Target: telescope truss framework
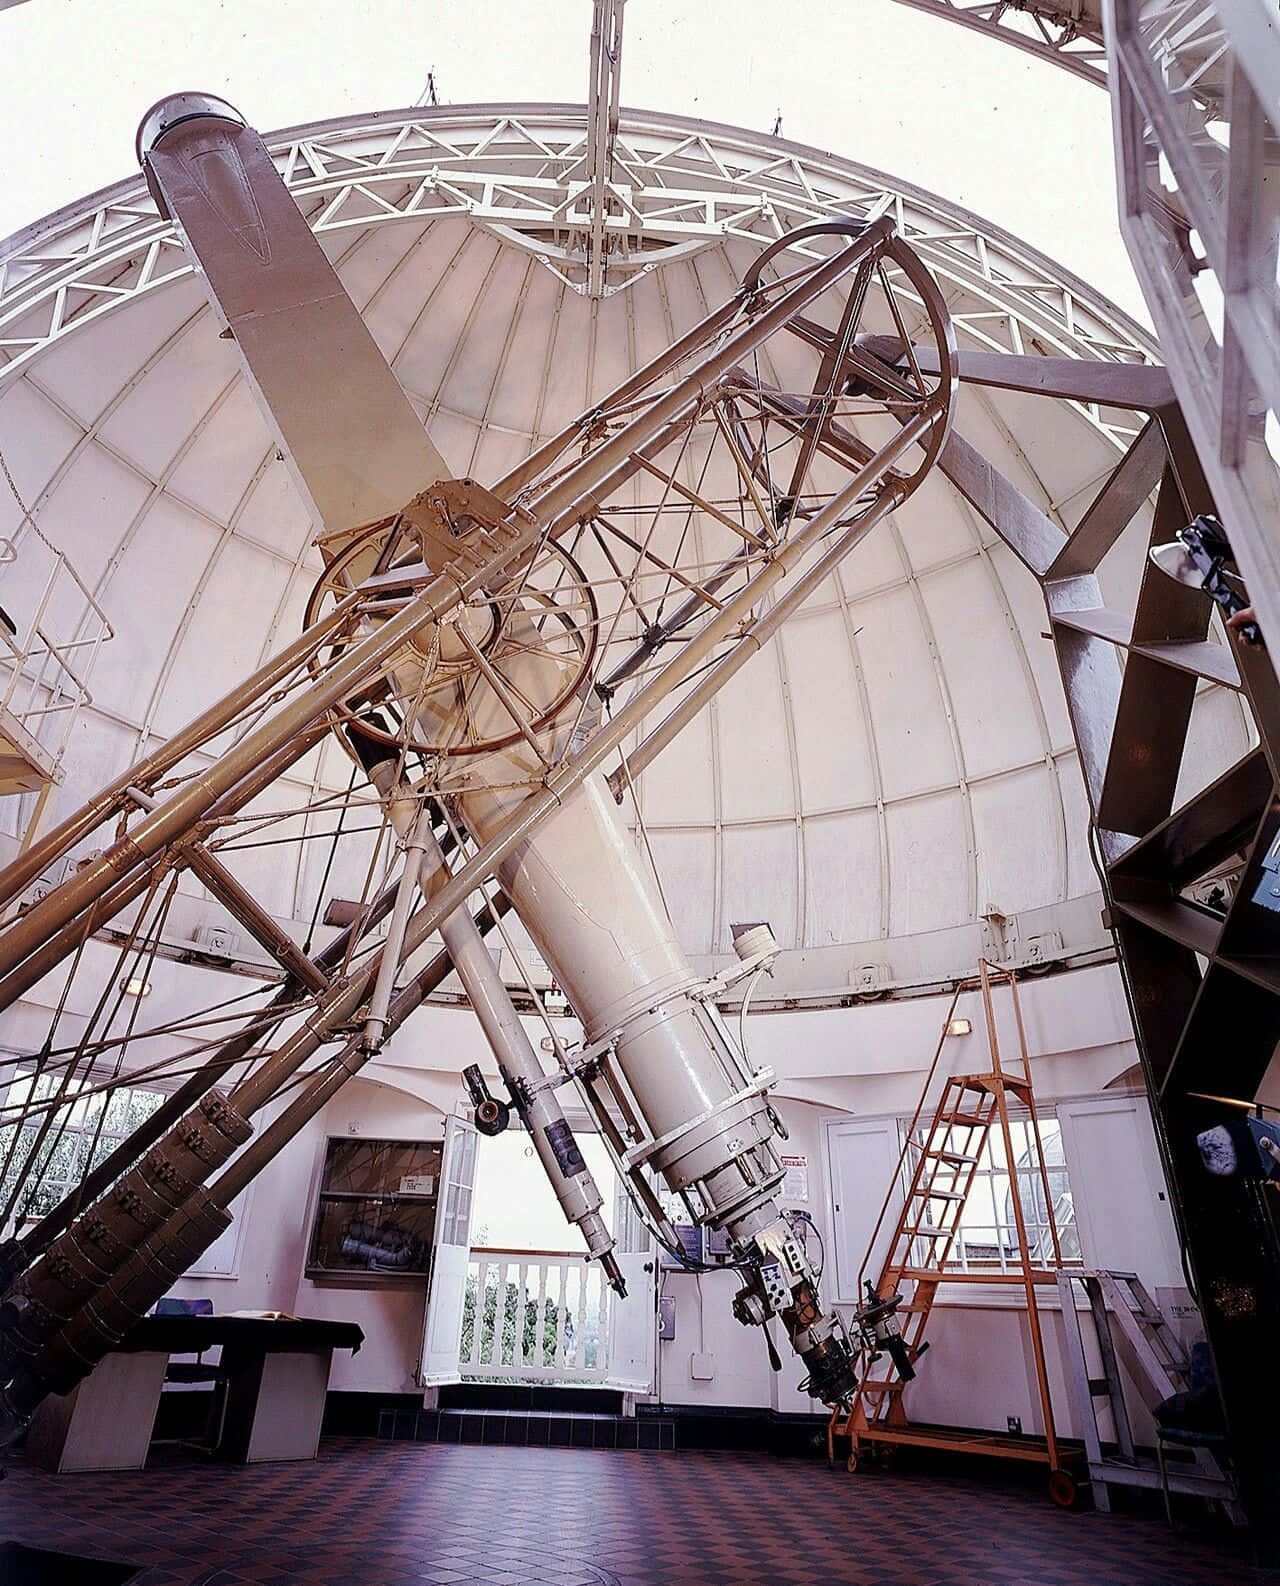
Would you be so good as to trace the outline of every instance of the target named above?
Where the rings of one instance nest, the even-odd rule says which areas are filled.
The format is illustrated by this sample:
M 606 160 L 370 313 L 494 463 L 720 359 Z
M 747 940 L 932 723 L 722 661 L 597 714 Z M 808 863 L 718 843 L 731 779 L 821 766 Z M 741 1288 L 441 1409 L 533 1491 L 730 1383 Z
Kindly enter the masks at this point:
M 820 218 L 887 215 L 948 295 L 962 296 L 952 315 L 959 341 L 998 351 L 1068 356 L 1127 363 L 1152 362 L 1151 344 L 1138 327 L 1059 268 L 992 226 L 878 173 L 787 142 L 702 123 L 623 111 L 616 155 L 634 174 L 635 211 L 627 217 L 638 269 L 659 268 L 677 247 L 689 253 L 733 237 L 759 246 Z M 284 182 L 319 235 L 463 214 L 558 271 L 555 232 L 565 233 L 570 189 L 564 178 L 587 150 L 580 109 L 532 106 L 517 111 L 462 107 L 416 108 L 367 120 L 334 120 L 271 136 L 269 146 Z M 60 213 L 0 244 L 0 389 L 55 340 L 194 269 L 171 223 L 159 216 L 144 183 L 130 180 L 102 192 L 93 203 Z M 1082 404 L 1092 424 L 1111 434 L 1108 416 L 1089 403 Z
M 18 899 L 49 860 L 107 822 L 112 844 L 0 934 L 0 1005 L 7 1006 L 64 959 L 87 953 L 91 932 L 125 909 L 125 954 L 150 950 L 175 866 L 188 865 L 278 960 L 284 986 L 178 1090 L 184 1106 L 216 1078 L 246 1068 L 231 1098 L 240 1116 L 279 1098 L 287 1105 L 245 1155 L 127 1260 L 110 1293 L 116 1319 L 222 1225 L 223 1210 L 250 1172 L 369 1057 L 353 1024 L 373 985 L 392 886 L 374 833 L 354 928 L 314 958 L 283 937 L 226 866 L 235 843 L 262 841 L 249 802 L 341 720 L 432 688 L 443 658 L 463 699 L 490 690 L 485 716 L 527 760 L 527 799 L 410 918 L 387 1027 L 394 1029 L 449 971 L 439 954 L 423 963 L 436 923 L 465 902 L 568 790 L 623 750 L 633 774 L 818 578 L 933 463 L 1040 581 L 1067 697 L 1134 1020 L 1237 1446 L 1251 1458 L 1246 1503 L 1265 1516 L 1280 1478 L 1270 1430 L 1280 1398 L 1271 1346 L 1280 1306 L 1274 1264 L 1250 1237 L 1223 1235 L 1221 1198 L 1195 1161 L 1194 1132 L 1224 1115 L 1205 1090 L 1252 1095 L 1280 1037 L 1280 918 L 1252 901 L 1276 830 L 1280 697 L 1270 656 L 1208 643 L 1209 602 L 1147 568 L 1130 610 L 1107 610 L 1096 577 L 1099 563 L 1155 492 L 1155 537 L 1214 505 L 1164 371 L 1148 365 L 1141 339 L 1024 256 L 1020 263 L 907 193 L 864 182 L 843 267 L 808 156 L 694 130 L 644 150 L 645 118 L 624 119 L 617 152 L 669 177 L 695 163 L 735 191 L 736 220 L 703 193 L 701 213 L 669 188 L 643 233 L 655 250 L 701 246 L 721 222 L 760 242 L 796 220 L 794 285 L 818 288 L 779 319 L 793 363 L 761 334 L 759 371 L 732 344 L 782 301 L 788 285 L 763 289 L 700 333 L 701 374 L 685 378 L 693 342 L 646 371 L 491 488 L 512 510 L 494 523 L 474 515 L 447 581 L 413 567 L 405 518 L 372 530 L 372 576 L 343 597 L 337 546 L 308 636 L 283 651 L 239 698 L 108 790 L 85 827 L 56 833 L 3 876 L 5 895 Z M 412 114 L 370 127 L 312 129 L 275 149 L 276 164 L 317 230 L 395 222 L 436 204 L 485 226 L 532 228 L 553 269 L 554 218 L 535 202 L 541 170 L 580 156 L 582 127 L 557 150 L 558 111 L 524 119 Z M 4 258 L 5 381 L 50 339 L 191 267 L 134 186 L 24 241 Z M 1117 465 L 1071 533 L 945 424 L 954 379 L 1070 403 L 1116 445 Z M 1182 806 L 1173 805 L 1195 691 L 1202 679 L 1240 692 L 1256 724 L 1259 746 Z M 555 673 L 548 699 L 508 699 L 510 676 L 480 664 L 521 609 Z M 147 1141 L 137 1136 L 10 1257 L 16 1276 Z M 406 728 L 400 761 L 429 793 L 456 795 L 466 772 Z M 450 116 L 473 137 L 467 156 L 504 150 L 506 164 L 476 191 L 462 171 L 442 174 Z M 1192 886 L 1235 858 L 1238 876 L 1221 912 L 1195 899 Z M 963 284 L 991 306 L 954 317 L 966 343 L 954 353 L 941 296 Z M 611 717 L 596 714 L 584 684 L 604 683 L 638 657 L 621 679 L 634 691 Z M 691 487 L 662 459 L 673 444 L 716 471 L 711 488 Z M 640 744 L 633 734 L 681 683 L 694 686 Z M 917 276 L 890 240 L 895 215 L 926 268 Z M 561 602 L 574 614 L 545 646 L 537 621 Z M 875 312 L 846 311 L 873 276 L 882 301 Z M 494 596 L 525 570 L 526 607 Z M 128 1014 L 102 1056 L 141 1036 Z M 124 956 L 106 974 L 100 1012 L 112 1005 Z M 865 267 L 883 254 L 902 274 L 893 285 Z M 689 599 L 697 610 L 668 634 L 673 608 Z M 260 1056 L 265 1031 L 278 1025 L 281 1044 Z M 476 726 L 479 759 L 498 741 Z M 177 1116 L 167 1103 L 146 1134 Z M 847 273 L 855 289 L 823 297 Z M 416 671 L 395 659 L 418 645 Z M 357 820 L 374 802 L 350 799 Z

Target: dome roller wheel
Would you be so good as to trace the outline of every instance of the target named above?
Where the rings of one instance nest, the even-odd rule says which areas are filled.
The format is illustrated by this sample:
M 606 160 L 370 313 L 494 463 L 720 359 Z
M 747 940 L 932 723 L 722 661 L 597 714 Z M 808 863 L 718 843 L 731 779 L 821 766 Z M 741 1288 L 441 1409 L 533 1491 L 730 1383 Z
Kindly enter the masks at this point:
M 1055 1505 L 1064 1509 L 1072 1509 L 1078 1506 L 1080 1495 L 1080 1489 L 1076 1478 L 1065 1469 L 1057 1468 L 1050 1472 L 1048 1484 L 1048 1495 Z

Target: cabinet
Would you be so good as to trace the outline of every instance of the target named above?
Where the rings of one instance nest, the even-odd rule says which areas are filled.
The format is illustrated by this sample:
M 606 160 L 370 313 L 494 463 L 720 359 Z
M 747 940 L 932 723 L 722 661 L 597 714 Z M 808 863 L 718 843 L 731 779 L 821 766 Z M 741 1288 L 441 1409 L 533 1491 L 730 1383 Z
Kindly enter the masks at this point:
M 428 1274 L 434 1237 L 443 1150 L 442 1142 L 334 1138 L 328 1139 L 307 1257 L 307 1277 L 359 1275 L 367 1281 Z

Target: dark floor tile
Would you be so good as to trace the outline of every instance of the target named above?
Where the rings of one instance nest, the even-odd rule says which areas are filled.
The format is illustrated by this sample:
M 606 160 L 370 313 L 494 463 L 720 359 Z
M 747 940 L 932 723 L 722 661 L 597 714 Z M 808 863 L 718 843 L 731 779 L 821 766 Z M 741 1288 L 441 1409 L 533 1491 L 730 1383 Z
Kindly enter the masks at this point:
M 1170 1533 L 1157 1507 L 1127 1502 L 1110 1515 L 1056 1511 L 1035 1486 L 994 1467 L 982 1475 L 946 1468 L 851 1476 L 818 1460 L 739 1452 L 646 1454 L 594 1447 L 601 1426 L 636 1449 L 672 1448 L 675 1428 L 670 1419 L 604 1420 L 496 1412 L 486 1417 L 440 1413 L 439 1434 L 469 1443 L 326 1439 L 316 1463 L 236 1469 L 173 1454 L 160 1469 L 55 1479 L 15 1462 L 0 1489 L 0 1533 L 29 1545 L 138 1561 L 134 1586 L 537 1586 L 848 1586 L 1256 1586 L 1268 1579 L 1250 1569 L 1240 1543 L 1208 1528 L 1202 1507 L 1186 1502 L 1184 1527 Z M 548 1446 L 478 1445 L 487 1418 L 511 1437 L 513 1423 Z

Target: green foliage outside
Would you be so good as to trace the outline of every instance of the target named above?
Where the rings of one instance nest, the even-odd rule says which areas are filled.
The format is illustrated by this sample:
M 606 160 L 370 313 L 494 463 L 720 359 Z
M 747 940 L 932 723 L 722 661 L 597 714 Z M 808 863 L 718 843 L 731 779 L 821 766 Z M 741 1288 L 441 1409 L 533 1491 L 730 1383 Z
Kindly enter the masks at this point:
M 13 1201 L 12 1213 L 6 1220 L 6 1229 L 15 1229 L 46 1214 L 80 1183 L 85 1174 L 147 1118 L 163 1100 L 162 1093 L 122 1086 L 105 1093 L 67 1101 L 50 1111 L 42 1108 L 24 1117 L 9 1109 L 36 1106 L 57 1096 L 62 1076 L 45 1075 L 36 1079 L 20 1078 L 10 1085 L 5 1104 L 11 1122 L 0 1123 L 0 1213 Z
M 533 1367 L 564 1382 L 578 1374 L 586 1381 L 600 1363 L 601 1340 L 590 1328 L 595 1316 L 591 1316 L 580 1340 L 575 1312 L 552 1299 L 523 1296 L 517 1285 L 486 1276 L 483 1300 L 480 1304 L 478 1279 L 475 1273 L 468 1275 L 459 1352 L 465 1377 L 467 1360 L 484 1367 L 485 1380 L 503 1380 L 497 1367 L 520 1365 L 523 1374 Z M 562 1317 L 566 1367 L 564 1374 L 556 1372 L 556 1347 Z M 477 1322 L 480 1329 L 480 1350 L 474 1350 Z M 516 1358 L 517 1327 L 520 1331 L 521 1354 Z

